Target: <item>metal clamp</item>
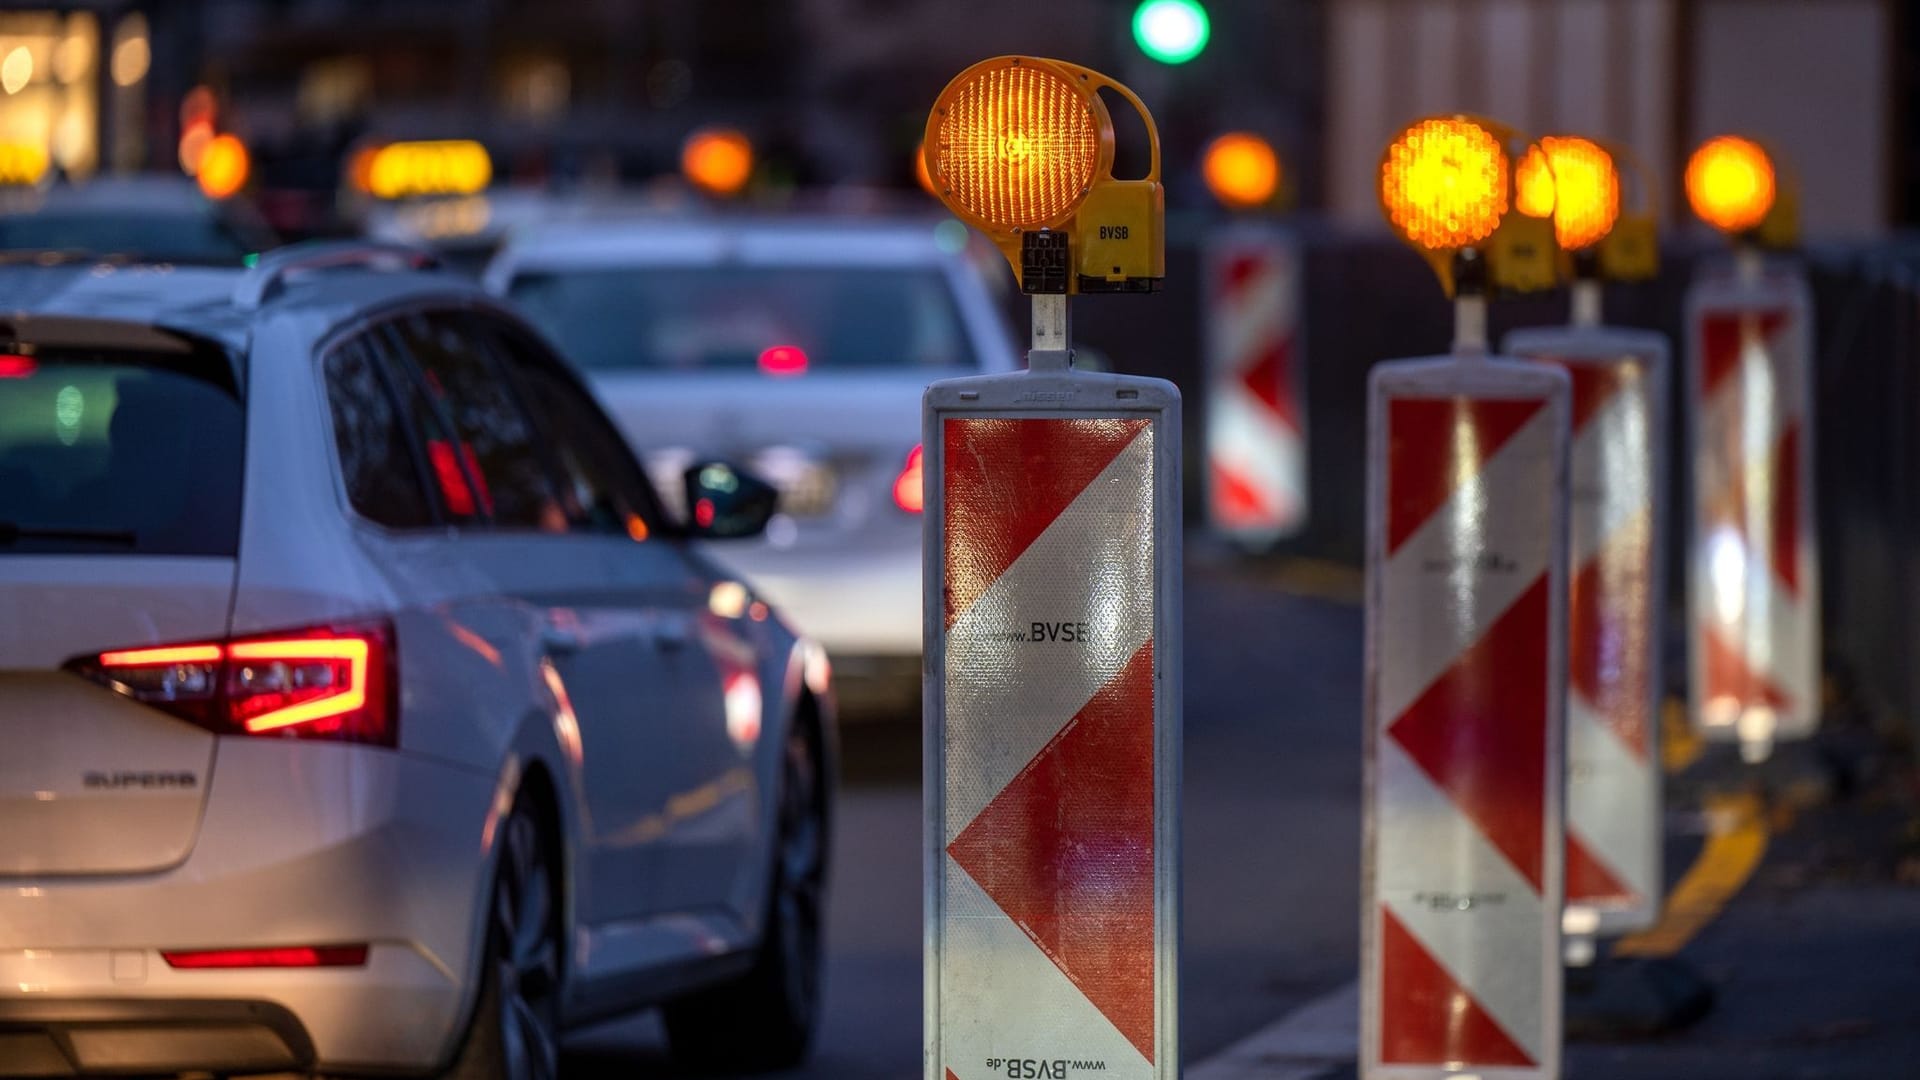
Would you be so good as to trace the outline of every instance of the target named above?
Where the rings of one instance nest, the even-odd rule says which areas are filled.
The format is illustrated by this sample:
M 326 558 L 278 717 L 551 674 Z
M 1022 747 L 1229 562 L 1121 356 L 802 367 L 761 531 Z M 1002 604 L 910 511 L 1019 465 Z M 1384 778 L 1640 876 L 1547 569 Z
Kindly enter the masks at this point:
M 272 297 L 290 276 L 301 272 L 352 269 L 405 272 L 434 270 L 442 266 L 438 257 L 427 251 L 400 244 L 360 241 L 316 241 L 289 245 L 263 254 L 256 265 L 242 277 L 232 293 L 232 305 L 243 311 L 257 310 L 266 300 Z

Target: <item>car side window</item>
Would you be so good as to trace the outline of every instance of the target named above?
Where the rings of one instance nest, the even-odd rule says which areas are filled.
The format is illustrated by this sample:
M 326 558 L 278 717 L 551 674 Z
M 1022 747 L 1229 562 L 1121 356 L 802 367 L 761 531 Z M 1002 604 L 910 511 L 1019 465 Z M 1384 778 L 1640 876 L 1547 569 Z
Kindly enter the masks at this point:
M 323 372 L 341 471 L 352 508 L 365 519 L 396 530 L 432 527 L 436 520 L 403 419 L 376 358 L 364 340 L 354 338 L 332 349 L 323 360 Z
M 626 533 L 640 539 L 660 529 L 663 519 L 654 493 L 631 450 L 601 409 L 547 349 L 511 326 L 487 320 L 490 336 L 506 359 L 537 422 L 555 451 L 566 477 L 577 527 L 592 531 Z
M 426 437 L 426 449 L 430 465 L 457 515 L 462 501 L 500 526 L 564 533 L 570 525 L 561 498 L 524 411 L 468 317 L 449 313 L 414 313 L 388 324 L 395 342 L 416 368 L 421 388 L 436 413 L 447 417 L 452 437 Z

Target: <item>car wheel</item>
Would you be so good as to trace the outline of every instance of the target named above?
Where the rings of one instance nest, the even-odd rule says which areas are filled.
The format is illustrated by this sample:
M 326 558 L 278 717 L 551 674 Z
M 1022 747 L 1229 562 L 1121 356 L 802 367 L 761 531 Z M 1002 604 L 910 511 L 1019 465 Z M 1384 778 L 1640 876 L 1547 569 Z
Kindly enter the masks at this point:
M 819 740 L 806 724 L 795 724 L 787 737 L 767 917 L 753 968 L 737 980 L 668 1004 L 663 1011 L 673 1055 L 684 1065 L 711 1071 L 767 1071 L 801 1064 L 811 1046 L 821 1004 L 825 881 L 828 833 L 826 775 Z
M 558 1003 L 560 954 L 554 864 L 538 818 L 523 801 L 505 822 L 487 925 L 480 998 L 463 1044 L 448 1075 L 455 1080 L 557 1080 L 559 1073 Z

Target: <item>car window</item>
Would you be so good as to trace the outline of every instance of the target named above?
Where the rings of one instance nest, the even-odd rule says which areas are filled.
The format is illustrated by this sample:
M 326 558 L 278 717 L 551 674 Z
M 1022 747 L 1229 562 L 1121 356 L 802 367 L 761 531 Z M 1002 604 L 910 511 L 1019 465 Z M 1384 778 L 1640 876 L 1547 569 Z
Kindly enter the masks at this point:
M 435 518 L 406 429 L 405 422 L 372 353 L 364 341 L 354 340 L 333 349 L 324 360 L 324 375 L 342 475 L 354 510 L 370 521 L 398 530 L 433 526 Z
M 242 494 L 245 411 L 229 357 L 214 349 L 182 345 L 178 352 L 36 347 L 24 342 L 0 345 L 0 556 L 37 552 L 158 555 L 234 555 L 238 548 Z
M 567 478 L 569 511 L 577 527 L 591 531 L 623 533 L 641 540 L 659 528 L 661 518 L 655 496 L 634 456 L 603 412 L 554 356 L 528 336 L 504 324 L 487 321 L 490 337 L 510 366 L 539 428 L 554 452 Z
M 902 371 L 907 372 L 966 370 L 978 366 L 943 273 L 935 267 L 754 266 L 626 267 L 527 272 L 512 279 L 509 293 L 568 358 L 586 370 L 636 369 L 667 372 L 731 372 L 789 377 L 810 372 Z
M 426 397 L 451 426 L 451 438 L 443 432 L 425 438 L 429 464 L 456 514 L 479 512 L 503 527 L 565 532 L 569 524 L 558 489 L 536 444 L 531 425 L 490 353 L 464 315 L 416 313 L 389 323 L 394 342 L 415 368 Z
M 236 266 L 248 255 L 261 249 L 213 214 L 89 210 L 51 211 L 0 218 L 0 250 L 68 250 L 102 254 L 126 254 L 153 260 Z

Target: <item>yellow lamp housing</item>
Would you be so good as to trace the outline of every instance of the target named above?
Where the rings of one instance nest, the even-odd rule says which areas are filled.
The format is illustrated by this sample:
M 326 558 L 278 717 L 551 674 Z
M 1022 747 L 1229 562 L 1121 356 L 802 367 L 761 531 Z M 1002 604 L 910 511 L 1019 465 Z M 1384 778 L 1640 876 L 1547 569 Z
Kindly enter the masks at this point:
M 956 76 L 940 94 L 928 119 L 922 157 L 934 192 L 958 219 L 984 232 L 1007 257 L 1024 292 L 1031 293 L 1130 292 L 1157 290 L 1164 276 L 1164 201 L 1157 130 L 1144 104 L 1128 88 L 1092 70 L 1061 60 L 1007 55 L 976 63 Z M 1114 132 L 1101 89 L 1112 89 L 1139 111 L 1150 141 L 1150 169 L 1143 179 L 1125 180 L 1113 178 Z
M 1659 266 L 1656 190 L 1651 173 L 1640 158 L 1624 145 L 1601 141 L 1600 146 L 1610 154 L 1623 181 L 1619 217 L 1598 246 L 1599 274 L 1603 279 L 1617 281 L 1645 281 L 1657 277 Z
M 1383 214 L 1397 235 L 1420 252 L 1433 267 L 1449 297 L 1455 293 L 1454 260 L 1461 250 L 1472 248 L 1484 254 L 1490 288 L 1506 291 L 1530 291 L 1552 287 L 1557 279 L 1552 222 L 1554 191 L 1550 166 L 1543 154 L 1528 161 L 1526 142 L 1504 125 L 1468 114 L 1425 117 L 1407 126 L 1389 143 L 1380 160 L 1379 193 Z M 1520 150 L 1524 168 L 1515 168 L 1515 150 Z

